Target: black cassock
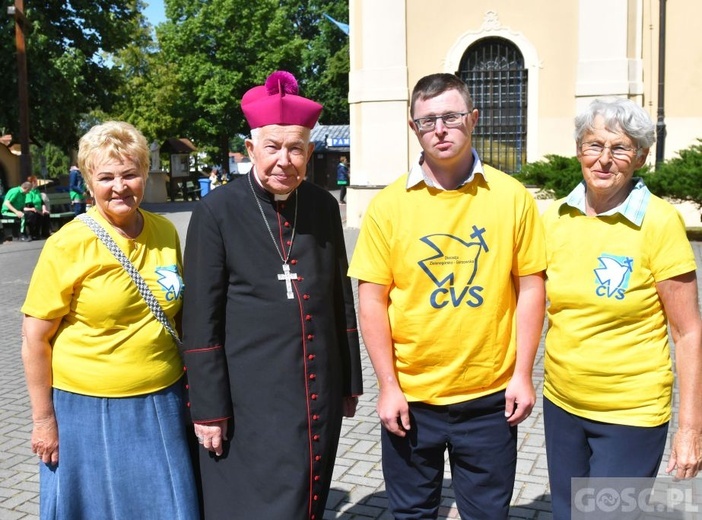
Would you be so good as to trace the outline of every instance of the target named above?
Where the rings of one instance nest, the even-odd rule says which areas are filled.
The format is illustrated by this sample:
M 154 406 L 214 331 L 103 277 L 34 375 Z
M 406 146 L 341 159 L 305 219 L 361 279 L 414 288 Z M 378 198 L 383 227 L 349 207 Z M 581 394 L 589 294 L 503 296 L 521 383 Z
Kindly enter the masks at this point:
M 359 344 L 351 282 L 346 276 L 347 260 L 338 202 L 328 191 L 304 181 L 286 201 L 277 201 L 257 184 L 252 172 L 210 192 L 197 203 L 189 223 L 184 259 L 185 271 L 183 359 L 187 370 L 191 416 L 196 423 L 229 418 L 229 439 L 220 458 L 199 448 L 205 519 L 278 520 L 323 519 L 341 427 L 343 396 L 358 396 L 362 391 Z M 292 240 L 289 269 L 298 279 L 291 282 L 293 299 L 288 299 L 279 250 L 285 256 Z M 266 227 L 257 198 L 271 231 Z

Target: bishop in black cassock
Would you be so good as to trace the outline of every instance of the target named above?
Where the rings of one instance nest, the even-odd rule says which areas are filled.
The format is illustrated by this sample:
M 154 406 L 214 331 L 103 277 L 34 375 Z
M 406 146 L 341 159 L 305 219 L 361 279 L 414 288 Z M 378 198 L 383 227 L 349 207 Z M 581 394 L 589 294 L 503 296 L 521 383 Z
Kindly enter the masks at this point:
M 252 89 L 241 102 L 252 129 L 260 128 L 260 135 L 246 143 L 255 166 L 250 173 L 212 191 L 195 206 L 189 226 L 185 253 L 184 346 L 182 352 L 187 372 L 191 415 L 201 444 L 199 455 L 205 519 L 278 520 L 321 520 L 330 485 L 343 414 L 353 415 L 357 397 L 362 392 L 359 344 L 351 283 L 347 275 L 347 258 L 337 200 L 325 190 L 304 180 L 305 167 L 313 148 L 299 148 L 300 135 L 309 144 L 309 130 L 316 121 L 322 106 L 299 96 L 274 73 L 267 82 L 266 90 Z M 224 437 L 219 448 L 219 431 Z

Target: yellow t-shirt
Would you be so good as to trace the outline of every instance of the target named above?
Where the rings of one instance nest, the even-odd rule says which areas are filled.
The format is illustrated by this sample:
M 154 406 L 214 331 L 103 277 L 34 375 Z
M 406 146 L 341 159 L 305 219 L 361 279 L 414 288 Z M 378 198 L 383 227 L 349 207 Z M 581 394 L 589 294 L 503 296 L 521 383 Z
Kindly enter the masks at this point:
M 683 221 L 675 209 L 660 198 L 651 196 L 640 228 L 620 214 L 591 218 L 560 201 L 553 204 L 543 215 L 548 255 L 547 284 L 549 329 L 546 338 L 544 395 L 561 408 L 580 417 L 607 423 L 637 426 L 657 426 L 669 420 L 673 378 L 669 348 L 666 317 L 656 290 L 656 282 L 696 270 L 694 254 L 686 237 Z
M 61 323 L 52 341 L 53 387 L 63 390 L 97 397 L 122 397 L 146 394 L 168 387 L 182 376 L 182 363 L 174 341 L 149 310 L 131 278 L 108 249 L 87 226 L 77 219 L 64 226 L 46 242 L 32 277 L 22 312 L 27 315 L 46 320 L 61 318 Z M 171 321 L 181 308 L 183 284 L 179 239 L 174 226 L 164 217 L 140 210 L 144 217 L 144 229 L 137 239 L 129 240 L 118 234 L 93 207 L 88 213 L 105 228 L 140 273 Z
M 546 267 L 542 228 L 533 198 L 520 183 L 496 169 L 484 166 L 487 182 L 480 173 L 459 189 L 447 191 L 427 187 L 424 182 L 407 189 L 405 175 L 381 191 L 372 201 L 365 216 L 350 266 L 349 275 L 364 281 L 391 286 L 388 312 L 393 340 L 396 372 L 400 386 L 408 400 L 443 405 L 466 401 L 504 389 L 513 373 L 516 353 L 515 332 L 516 296 L 512 278 L 538 273 Z

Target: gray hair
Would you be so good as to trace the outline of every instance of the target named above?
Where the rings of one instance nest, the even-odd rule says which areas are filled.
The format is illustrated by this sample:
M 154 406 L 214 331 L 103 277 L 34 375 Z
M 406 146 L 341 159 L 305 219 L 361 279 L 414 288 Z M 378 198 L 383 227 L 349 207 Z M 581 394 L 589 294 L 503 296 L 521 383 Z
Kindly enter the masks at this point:
M 586 133 L 594 130 L 594 122 L 597 116 L 601 116 L 608 131 L 622 132 L 630 138 L 638 149 L 637 155 L 642 154 L 641 149 L 649 149 L 656 142 L 655 126 L 648 114 L 643 108 L 631 100 L 622 98 L 608 99 L 596 99 L 591 102 L 587 109 L 575 118 L 575 129 L 574 136 L 578 145 L 582 144 L 583 137 Z

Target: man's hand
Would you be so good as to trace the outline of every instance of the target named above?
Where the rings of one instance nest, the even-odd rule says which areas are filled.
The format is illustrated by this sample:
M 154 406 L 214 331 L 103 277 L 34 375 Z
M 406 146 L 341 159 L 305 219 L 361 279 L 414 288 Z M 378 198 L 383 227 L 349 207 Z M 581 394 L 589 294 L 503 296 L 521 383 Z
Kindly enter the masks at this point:
M 675 470 L 674 477 L 678 479 L 693 479 L 702 469 L 702 434 L 692 429 L 679 429 L 674 436 L 670 458 L 666 469 L 666 473 L 670 474 Z
M 405 436 L 407 431 L 411 429 L 409 411 L 409 407 L 406 399 L 399 387 L 388 386 L 384 390 L 381 386 L 377 407 L 377 412 L 382 424 L 389 432 L 401 437 Z
M 194 424 L 194 430 L 199 443 L 207 450 L 213 452 L 218 456 L 221 456 L 223 452 L 223 442 L 228 440 L 227 433 L 227 425 L 228 421 L 226 419 L 205 424 Z
M 530 414 L 536 402 L 536 396 L 532 381 L 530 377 L 515 376 L 510 381 L 506 389 L 505 398 L 505 415 L 510 426 L 516 426 L 527 418 Z

